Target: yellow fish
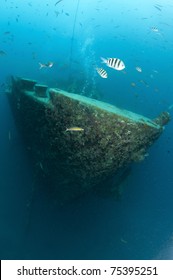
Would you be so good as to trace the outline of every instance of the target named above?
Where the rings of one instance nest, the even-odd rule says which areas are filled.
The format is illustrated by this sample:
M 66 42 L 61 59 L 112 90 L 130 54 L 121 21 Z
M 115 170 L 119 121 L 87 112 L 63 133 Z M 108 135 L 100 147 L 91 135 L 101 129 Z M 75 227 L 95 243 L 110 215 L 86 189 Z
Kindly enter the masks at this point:
M 66 131 L 84 131 L 84 129 L 79 127 L 70 127 L 72 128 L 67 128 Z

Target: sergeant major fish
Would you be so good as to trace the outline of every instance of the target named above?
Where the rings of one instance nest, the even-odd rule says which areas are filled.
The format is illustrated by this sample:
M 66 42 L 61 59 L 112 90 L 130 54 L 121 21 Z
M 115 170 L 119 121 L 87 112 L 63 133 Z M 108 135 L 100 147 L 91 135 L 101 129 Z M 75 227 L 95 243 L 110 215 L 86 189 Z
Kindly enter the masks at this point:
M 96 68 L 97 73 L 103 78 L 107 78 L 108 76 L 107 72 L 102 68 Z
M 159 29 L 157 27 L 153 26 L 152 28 L 151 26 L 151 31 L 155 32 L 159 32 Z
M 119 71 L 124 69 L 125 67 L 125 65 L 123 61 L 117 58 L 110 58 L 104 59 L 106 58 L 101 57 L 102 63 L 105 63 L 107 66 L 116 70 L 120 70 Z

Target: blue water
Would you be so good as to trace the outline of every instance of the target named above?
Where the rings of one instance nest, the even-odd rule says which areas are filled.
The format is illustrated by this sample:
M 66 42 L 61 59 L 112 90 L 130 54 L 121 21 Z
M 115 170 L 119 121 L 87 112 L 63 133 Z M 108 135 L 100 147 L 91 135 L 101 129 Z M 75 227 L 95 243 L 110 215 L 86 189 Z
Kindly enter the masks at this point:
M 166 126 L 163 134 L 149 150 L 149 155 L 143 162 L 133 165 L 131 173 L 123 184 L 124 192 L 119 200 L 109 197 L 99 197 L 89 194 L 60 208 L 41 186 L 34 184 L 32 169 L 23 146 L 22 138 L 17 129 L 4 91 L 9 87 L 7 83 L 10 75 L 19 76 L 34 79 L 40 82 L 67 90 L 70 88 L 87 96 L 91 96 L 91 92 L 96 92 L 99 99 L 146 116 L 152 118 L 156 117 L 161 111 L 168 111 L 172 116 L 173 92 L 172 74 L 173 64 L 173 39 L 172 35 L 173 23 L 173 4 L 171 0 L 145 1 L 129 0 L 97 0 L 63 0 L 56 5 L 56 0 L 43 1 L 39 0 L 23 1 L 1 0 L 0 35 L 0 49 L 6 53 L 0 56 L 0 184 L 1 191 L 0 200 L 0 259 L 173 259 L 173 167 L 173 123 L 171 122 Z M 100 56 L 105 57 L 117 57 L 122 59 L 126 66 L 125 71 L 116 71 L 101 64 Z M 96 66 L 104 66 L 108 73 L 108 79 L 102 79 L 95 71 Z M 49 61 L 55 62 L 52 68 L 39 70 L 39 62 L 45 63 Z M 137 66 L 142 68 L 141 74 L 135 70 Z M 158 32 L 152 31 L 152 27 L 156 27 Z

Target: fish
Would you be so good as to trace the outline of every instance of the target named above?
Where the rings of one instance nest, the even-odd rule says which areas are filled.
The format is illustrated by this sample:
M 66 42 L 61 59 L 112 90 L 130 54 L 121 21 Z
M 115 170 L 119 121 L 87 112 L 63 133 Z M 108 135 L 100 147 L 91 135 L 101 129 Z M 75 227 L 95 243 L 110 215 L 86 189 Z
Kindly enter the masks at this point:
M 163 10 L 159 7 L 154 5 L 154 6 L 157 10 L 161 11 Z
M 97 73 L 103 78 L 107 78 L 108 76 L 107 72 L 102 68 L 96 68 Z
M 162 5 L 158 4 L 156 4 L 156 6 L 163 7 Z
M 69 16 L 69 13 L 66 12 L 65 15 L 68 16 Z
M 8 35 L 12 32 L 9 31 L 6 31 L 2 34 L 7 35 Z
M 149 87 L 148 83 L 146 81 L 142 80 L 138 81 L 143 84 L 147 87 Z
M 59 11 L 55 11 L 56 16 L 57 18 L 60 13 Z
M 120 241 L 125 244 L 129 243 L 125 240 L 126 239 L 121 238 Z
M 46 68 L 51 68 L 52 67 L 54 63 L 52 62 L 46 62 L 48 63 L 43 64 L 45 63 L 39 63 L 40 67 L 39 69 Z
M 9 142 L 11 139 L 11 131 L 9 129 L 8 136 Z
M 42 162 L 39 162 L 39 165 L 42 170 L 44 170 Z
M 168 110 L 171 110 L 173 108 L 173 104 L 171 104 L 168 108 Z
M 55 5 L 55 6 L 62 1 L 63 0 L 60 0 L 56 2 Z
M 2 50 L 0 50 L 0 56 L 2 56 L 7 55 L 5 54 L 7 53 Z
M 153 26 L 152 28 L 151 26 L 151 31 L 155 32 L 159 32 L 159 29 L 157 27 Z
M 80 127 L 69 127 L 71 128 L 67 128 L 66 131 L 84 131 L 84 129 Z
M 106 58 L 101 57 L 102 63 L 104 63 L 109 67 L 114 69 L 117 70 L 121 71 L 122 70 L 125 68 L 125 65 L 123 61 L 118 58 L 110 58 L 104 59 Z
M 137 66 L 135 69 L 139 72 L 141 73 L 142 71 L 141 67 Z
M 134 87 L 136 87 L 136 83 L 132 82 L 131 81 L 131 86 Z

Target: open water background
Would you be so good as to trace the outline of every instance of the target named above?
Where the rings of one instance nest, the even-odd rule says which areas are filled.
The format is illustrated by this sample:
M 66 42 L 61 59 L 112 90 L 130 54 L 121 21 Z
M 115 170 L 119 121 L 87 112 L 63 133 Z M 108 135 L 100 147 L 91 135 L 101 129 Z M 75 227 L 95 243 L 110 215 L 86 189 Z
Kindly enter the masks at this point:
M 131 174 L 124 183 L 124 191 L 121 199 L 97 197 L 93 195 L 87 195 L 61 208 L 57 207 L 41 186 L 34 186 L 32 170 L 23 146 L 21 135 L 18 133 L 5 93 L 7 86 L 6 81 L 10 75 L 20 76 L 35 79 L 50 86 L 54 86 L 66 89 L 72 88 L 88 96 L 95 93 L 99 99 L 146 116 L 152 118 L 156 117 L 161 111 L 168 110 L 172 116 L 173 92 L 172 78 L 173 60 L 173 40 L 172 36 L 173 22 L 173 1 L 167 1 L 129 1 L 63 0 L 56 5 L 54 0 L 48 1 L 8 1 L 1 0 L 0 35 L 0 49 L 7 54 L 0 56 L 0 208 L 0 259 L 173 259 L 173 151 L 173 126 L 172 121 L 167 125 L 163 134 L 149 150 L 149 155 L 143 162 L 134 165 Z M 101 79 L 95 70 L 95 66 L 103 66 L 100 61 L 100 56 L 107 57 L 117 57 L 122 59 L 126 66 L 125 73 L 120 72 L 107 68 L 109 79 Z M 52 60 L 55 64 L 52 68 L 39 70 L 39 62 L 45 63 Z M 135 66 L 142 67 L 142 74 L 136 71 Z M 153 32 L 152 27 L 158 28 L 158 32 Z

